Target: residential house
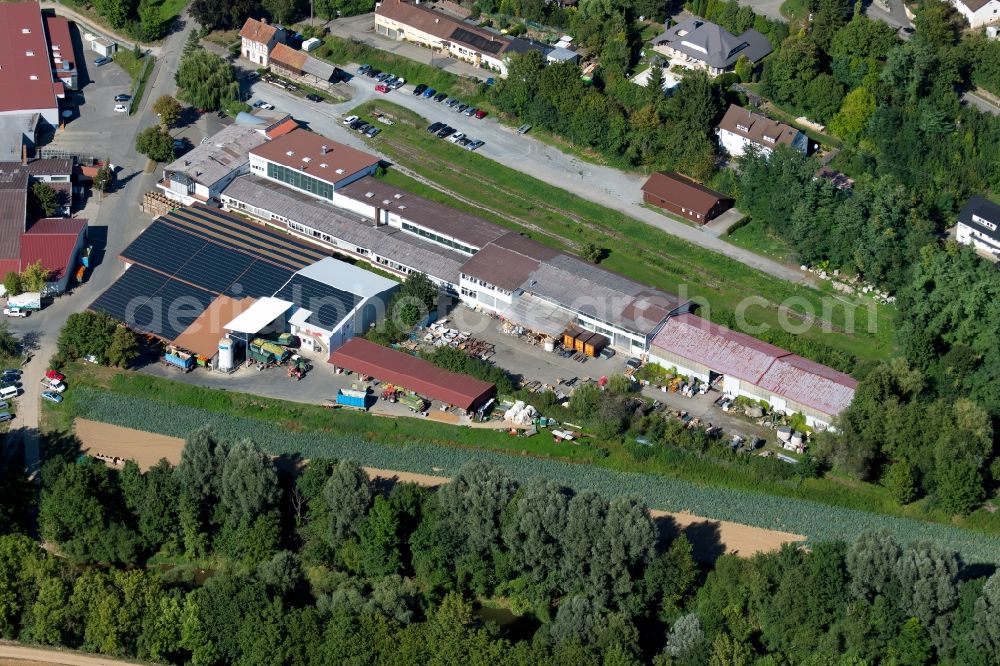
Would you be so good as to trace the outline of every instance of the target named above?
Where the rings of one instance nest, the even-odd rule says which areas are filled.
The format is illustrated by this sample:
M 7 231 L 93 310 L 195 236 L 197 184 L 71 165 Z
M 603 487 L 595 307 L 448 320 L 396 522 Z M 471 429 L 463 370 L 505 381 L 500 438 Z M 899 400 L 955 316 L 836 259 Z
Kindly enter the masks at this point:
M 645 203 L 660 207 L 700 224 L 705 224 L 732 207 L 733 201 L 729 198 L 679 174 L 668 172 L 656 172 L 651 175 L 642 188 Z
M 702 18 L 694 17 L 669 28 L 652 42 L 654 50 L 672 58 L 678 58 L 716 75 L 732 70 L 740 56 L 745 56 L 752 63 L 757 63 L 772 52 L 772 46 L 764 35 L 753 29 L 749 29 L 738 36 L 734 36 L 723 28 Z
M 955 239 L 960 243 L 970 245 L 981 251 L 986 252 L 1000 258 L 1000 209 L 999 205 L 979 195 L 973 195 L 959 213 Z
M 809 145 L 808 138 L 802 131 L 783 123 L 771 119 L 763 115 L 735 105 L 730 106 L 717 128 L 720 144 L 731 157 L 743 156 L 749 146 L 753 146 L 763 154 L 768 155 L 779 145 L 786 145 L 807 155 Z
M 391 39 L 410 41 L 449 54 L 454 57 L 477 66 L 498 72 L 502 76 L 506 76 L 507 71 L 506 56 L 511 40 L 501 35 L 460 20 L 444 13 L 407 0 L 382 0 L 375 8 L 375 32 Z
M 269 67 L 269 55 L 276 45 L 285 41 L 286 35 L 284 28 L 270 24 L 266 18 L 258 19 L 248 18 L 240 31 L 241 43 L 241 56 L 262 67 Z
M 1000 0 L 951 0 L 957 12 L 964 16 L 972 28 L 977 28 L 1000 20 Z

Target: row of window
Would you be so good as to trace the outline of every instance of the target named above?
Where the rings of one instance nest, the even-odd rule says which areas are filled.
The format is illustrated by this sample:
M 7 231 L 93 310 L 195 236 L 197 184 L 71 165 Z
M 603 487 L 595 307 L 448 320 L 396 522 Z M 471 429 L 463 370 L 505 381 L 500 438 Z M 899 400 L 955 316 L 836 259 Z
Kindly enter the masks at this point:
M 474 255 L 477 251 L 471 247 L 458 242 L 425 229 L 411 224 L 404 221 L 401 226 L 403 230 L 430 240 L 441 245 L 460 251 L 469 255 Z
M 462 273 L 461 278 L 466 281 L 496 292 L 506 296 L 510 296 L 511 292 L 497 287 L 485 281 L 469 275 Z
M 271 162 L 267 162 L 267 176 L 300 190 L 327 200 L 332 200 L 334 188 L 332 184 L 317 179 L 290 168 Z

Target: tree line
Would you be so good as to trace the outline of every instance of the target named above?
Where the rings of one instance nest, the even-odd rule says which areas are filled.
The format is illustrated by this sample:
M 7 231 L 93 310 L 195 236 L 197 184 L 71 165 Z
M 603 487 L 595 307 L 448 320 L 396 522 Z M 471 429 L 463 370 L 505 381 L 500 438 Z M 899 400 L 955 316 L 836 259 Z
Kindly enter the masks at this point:
M 93 8 L 113 29 L 123 31 L 129 36 L 139 40 L 147 42 L 159 40 L 167 34 L 170 24 L 164 20 L 161 11 L 162 0 L 93 0 Z
M 39 514 L 40 534 L 60 555 L 45 551 L 10 521 L 0 523 L 0 637 L 177 664 L 258 664 L 409 663 L 738 665 L 760 663 L 861 664 L 992 664 L 1000 657 L 1000 573 L 988 578 L 967 567 L 947 548 L 927 541 L 902 546 L 886 533 L 865 533 L 855 543 L 788 544 L 777 552 L 744 559 L 730 554 L 699 564 L 686 537 L 665 534 L 638 499 L 608 499 L 541 480 L 518 484 L 501 468 L 472 462 L 436 491 L 407 483 L 377 483 L 351 461 L 313 460 L 294 474 L 281 470 L 250 441 L 227 442 L 204 430 L 191 434 L 177 467 L 163 461 L 142 473 L 131 461 L 119 470 L 70 452 L 45 464 Z M 489 606 L 501 603 L 510 624 L 489 621 Z M 209 569 L 194 577 L 191 564 Z M 181 563 L 175 569 L 151 562 Z

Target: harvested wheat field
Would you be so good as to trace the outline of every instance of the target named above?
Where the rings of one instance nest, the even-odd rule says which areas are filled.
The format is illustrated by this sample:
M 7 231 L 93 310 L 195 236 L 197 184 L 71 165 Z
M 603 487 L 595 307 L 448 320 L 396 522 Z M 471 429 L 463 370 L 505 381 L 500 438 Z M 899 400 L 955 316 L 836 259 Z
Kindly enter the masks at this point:
M 696 557 L 701 560 L 713 560 L 724 552 L 749 557 L 758 553 L 775 551 L 788 542 L 805 541 L 805 536 L 726 521 L 715 520 L 681 512 L 669 512 L 652 509 L 650 514 L 666 534 L 684 533 L 693 543 Z M 75 431 L 87 454 L 122 459 L 134 459 L 143 471 L 154 465 L 163 457 L 173 464 L 179 462 L 185 440 L 78 418 L 75 423 Z M 432 487 L 448 482 L 448 477 L 366 467 L 366 472 L 373 478 L 392 479 Z

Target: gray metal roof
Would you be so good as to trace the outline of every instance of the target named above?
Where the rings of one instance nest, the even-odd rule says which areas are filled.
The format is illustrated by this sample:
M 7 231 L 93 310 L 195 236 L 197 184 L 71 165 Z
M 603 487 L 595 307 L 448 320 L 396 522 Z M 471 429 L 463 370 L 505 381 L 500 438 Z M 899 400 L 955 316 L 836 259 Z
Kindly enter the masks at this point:
M 0 161 L 19 161 L 22 156 L 22 147 L 25 137 L 34 138 L 35 131 L 39 123 L 40 115 L 36 113 L 23 113 L 21 114 L 6 114 L 0 115 Z
M 250 175 L 237 177 L 225 190 L 224 195 L 253 206 L 270 211 L 322 233 L 373 252 L 385 258 L 456 285 L 459 281 L 459 270 L 468 257 L 456 251 L 449 250 L 388 226 L 375 227 L 371 219 L 312 198 L 287 187 Z
M 393 288 L 399 283 L 359 267 L 331 257 L 327 257 L 296 272 L 300 276 L 350 292 L 362 298 L 369 298 Z
M 332 81 L 336 68 L 331 64 L 308 55 L 301 69 L 306 73 L 314 76 L 324 81 Z
M 249 163 L 249 151 L 267 141 L 266 137 L 255 127 L 238 124 L 233 124 L 212 136 L 208 142 L 196 146 L 190 151 L 165 167 L 165 172 L 185 175 L 194 181 L 206 186 L 211 186 L 245 164 Z
M 652 42 L 657 46 L 666 46 L 683 53 L 696 60 L 703 61 L 712 67 L 722 69 L 732 67 L 740 56 L 745 55 L 751 62 L 756 62 L 772 52 L 771 44 L 764 35 L 754 29 L 749 29 L 737 37 L 717 25 L 699 17 L 693 17 L 668 29 Z

